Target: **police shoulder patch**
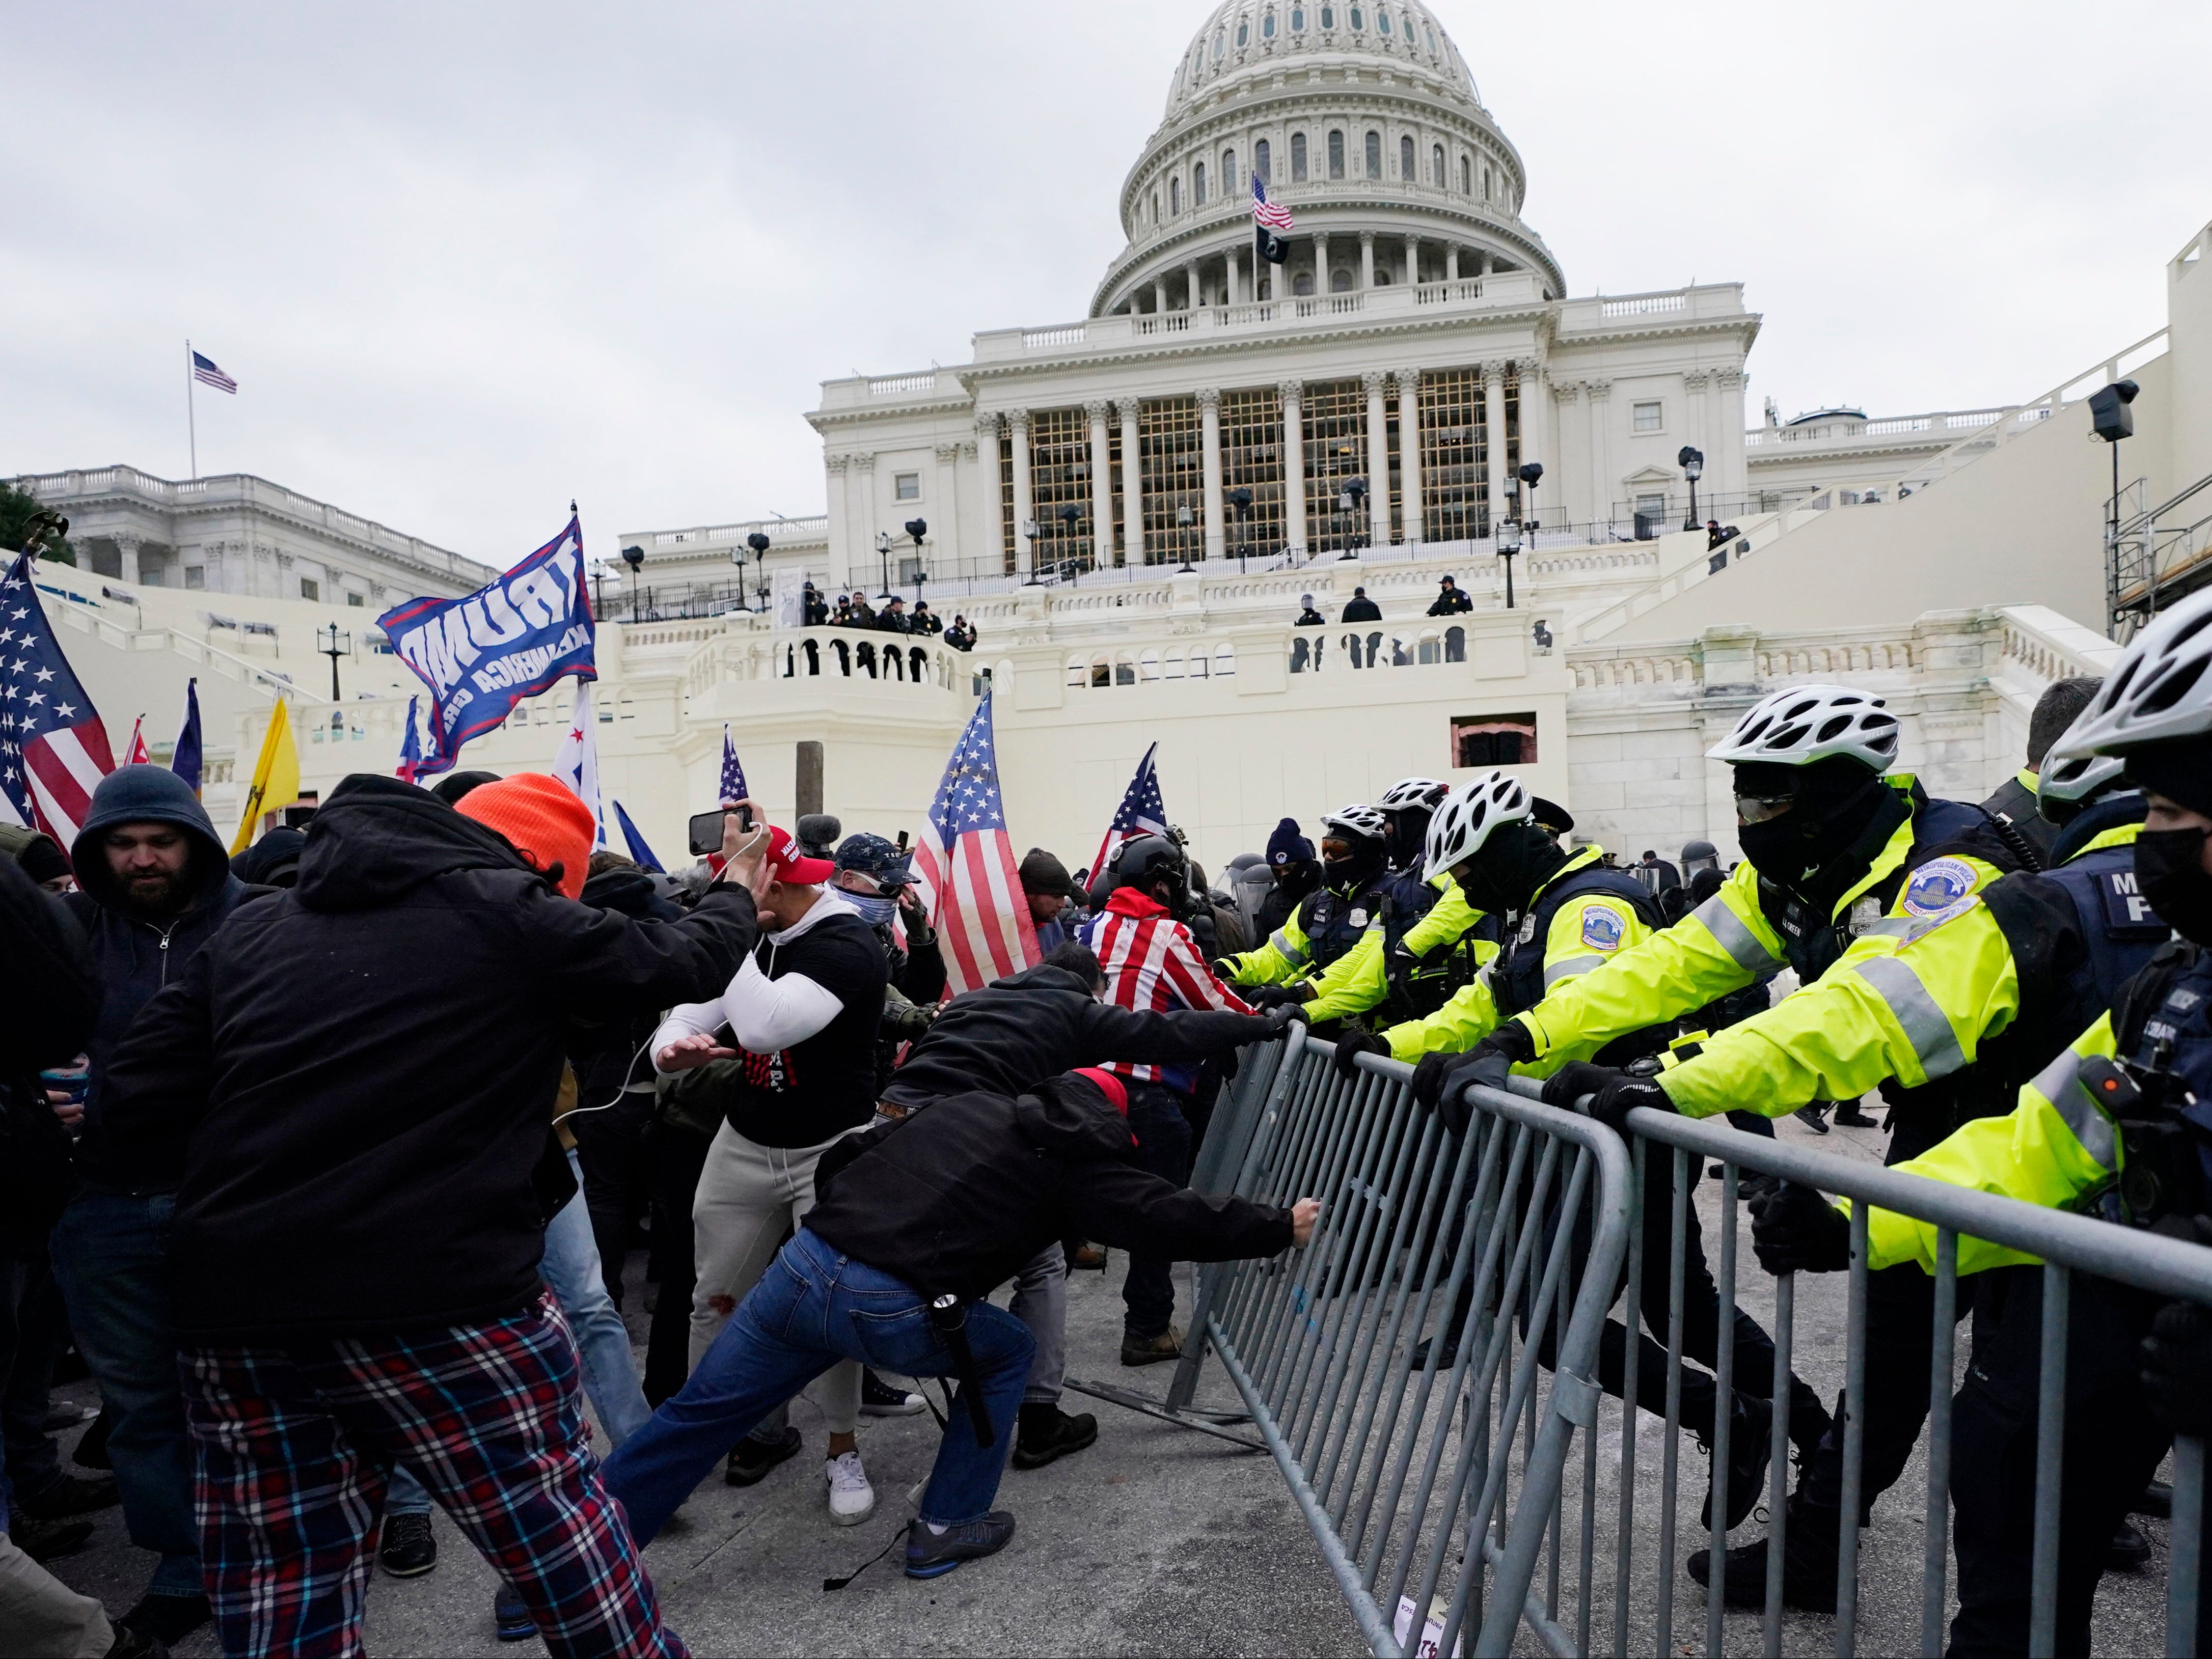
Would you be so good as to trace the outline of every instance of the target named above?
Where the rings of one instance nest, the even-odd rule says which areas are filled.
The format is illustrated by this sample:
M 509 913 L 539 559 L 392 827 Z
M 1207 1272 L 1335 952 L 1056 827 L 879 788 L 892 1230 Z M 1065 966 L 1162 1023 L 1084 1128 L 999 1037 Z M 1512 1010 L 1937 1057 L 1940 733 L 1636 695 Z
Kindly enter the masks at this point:
M 1585 908 L 1583 913 L 1581 931 L 1583 944 L 1594 950 L 1610 952 L 1620 949 L 1624 935 L 1624 925 L 1619 914 L 1607 907 L 1593 904 Z
M 1979 879 L 1973 866 L 1962 859 L 1948 856 L 1934 860 L 1913 872 L 1904 894 L 1903 908 L 1906 914 L 1919 917 L 1932 917 L 1949 909 L 1972 893 Z

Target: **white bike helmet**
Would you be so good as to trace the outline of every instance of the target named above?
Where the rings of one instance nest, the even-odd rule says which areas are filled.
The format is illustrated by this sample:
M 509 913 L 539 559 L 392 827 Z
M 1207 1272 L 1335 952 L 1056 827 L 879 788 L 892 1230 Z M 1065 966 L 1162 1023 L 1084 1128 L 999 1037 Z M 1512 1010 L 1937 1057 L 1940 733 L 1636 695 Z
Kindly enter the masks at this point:
M 2040 815 L 2056 821 L 2066 808 L 2084 804 L 2118 778 L 2124 769 L 2125 762 L 2118 757 L 2084 754 L 2058 758 L 2049 755 L 2038 775 L 2038 800 Z
M 1411 777 L 1395 784 L 1381 796 L 1376 804 L 1376 810 L 1387 813 L 1417 810 L 1433 813 L 1449 793 L 1449 785 L 1430 778 Z
M 1708 751 L 1707 758 L 1731 764 L 1765 763 L 1803 767 L 1834 755 L 1850 755 L 1879 773 L 1888 773 L 1897 764 L 1899 725 L 1880 696 L 1840 686 L 1817 684 L 1786 689 L 1765 697 L 1743 715 L 1727 739 Z
M 1476 854 L 1501 825 L 1529 821 L 1533 817 L 1532 799 L 1523 784 L 1508 773 L 1494 770 L 1453 787 L 1431 818 L 1425 842 L 1424 878 L 1431 881 Z
M 1346 839 L 1381 840 L 1385 834 L 1386 821 L 1382 811 L 1374 805 L 1351 805 L 1323 816 L 1321 821 L 1324 830 L 1324 839 L 1330 838 L 1328 832 L 1334 831 Z
M 2133 641 L 2106 677 L 2097 695 L 2046 757 L 2046 766 L 2058 758 L 2091 754 L 2123 756 L 2134 747 L 2212 733 L 2212 591 L 2195 595 L 2158 617 Z

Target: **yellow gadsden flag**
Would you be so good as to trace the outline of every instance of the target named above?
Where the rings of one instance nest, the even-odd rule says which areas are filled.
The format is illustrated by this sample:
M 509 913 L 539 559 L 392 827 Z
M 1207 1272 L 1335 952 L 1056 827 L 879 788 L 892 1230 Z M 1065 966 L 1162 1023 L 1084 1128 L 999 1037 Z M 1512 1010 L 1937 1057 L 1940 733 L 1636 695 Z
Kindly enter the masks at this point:
M 280 698 L 275 704 L 244 805 L 241 819 L 229 851 L 234 856 L 250 844 L 261 816 L 295 803 L 300 798 L 300 769 L 297 751 L 289 727 L 288 705 Z

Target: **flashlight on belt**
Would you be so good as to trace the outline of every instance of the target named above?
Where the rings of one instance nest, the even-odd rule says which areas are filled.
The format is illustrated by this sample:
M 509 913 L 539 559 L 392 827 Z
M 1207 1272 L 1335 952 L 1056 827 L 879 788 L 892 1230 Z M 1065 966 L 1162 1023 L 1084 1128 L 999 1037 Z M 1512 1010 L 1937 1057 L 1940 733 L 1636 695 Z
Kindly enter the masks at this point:
M 994 1445 L 994 1434 L 975 1371 L 974 1359 L 966 1333 L 968 1307 L 955 1295 L 947 1292 L 934 1298 L 928 1306 L 930 1322 L 943 1340 L 952 1358 L 956 1376 L 979 1445 L 987 1448 Z

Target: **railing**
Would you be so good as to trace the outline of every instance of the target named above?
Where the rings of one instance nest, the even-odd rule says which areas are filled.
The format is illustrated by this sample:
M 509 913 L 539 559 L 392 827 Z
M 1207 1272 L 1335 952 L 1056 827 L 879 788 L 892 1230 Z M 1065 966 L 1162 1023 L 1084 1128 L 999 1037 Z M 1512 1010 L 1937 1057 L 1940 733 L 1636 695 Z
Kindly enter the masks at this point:
M 41 584 L 40 589 L 74 602 L 46 607 L 49 618 L 96 638 L 116 649 L 125 651 L 170 650 L 185 660 L 276 697 L 285 696 L 302 704 L 328 706 L 331 701 L 295 684 L 290 677 L 176 629 L 125 627 L 100 614 L 95 602 Z
M 2203 510 L 2212 500 L 2212 475 L 2209 475 L 2155 507 L 2125 514 L 2106 532 L 2108 624 L 2116 633 L 2148 621 L 2163 603 L 2177 599 L 2202 584 L 2212 542 L 2212 516 Z M 2185 507 L 2198 516 L 2178 524 L 2172 521 Z M 2142 480 L 2134 490 L 2139 501 Z
M 1602 316 L 1611 318 L 1679 312 L 1687 308 L 1687 297 L 1679 292 L 1606 300 L 1602 303 Z
M 730 525 L 651 532 L 650 542 L 654 548 L 688 547 L 702 550 L 717 547 L 732 548 L 744 545 L 748 537 L 754 533 L 766 533 L 775 544 L 803 543 L 826 539 L 829 527 L 826 514 L 799 518 L 775 518 Z
M 829 680 L 966 693 L 974 671 L 973 657 L 945 644 L 941 638 L 824 626 L 751 636 L 738 635 L 703 643 L 686 668 L 687 689 L 696 696 L 724 677 L 750 681 Z
M 1085 343 L 1087 337 L 1087 325 L 1081 323 L 1024 331 L 1023 343 L 1028 349 L 1043 349 Z
M 1925 414 L 1859 421 L 1837 417 L 1804 425 L 1750 428 L 1745 435 L 1746 448 L 1816 443 L 1844 443 L 1875 438 L 1926 434 L 1931 441 L 1956 441 L 1954 434 L 1980 430 L 2003 419 L 2016 405 L 1960 411 L 1937 411 Z
M 936 389 L 937 374 L 933 371 L 927 374 L 917 374 L 869 379 L 868 385 L 870 393 L 876 396 L 908 395 L 929 392 Z

